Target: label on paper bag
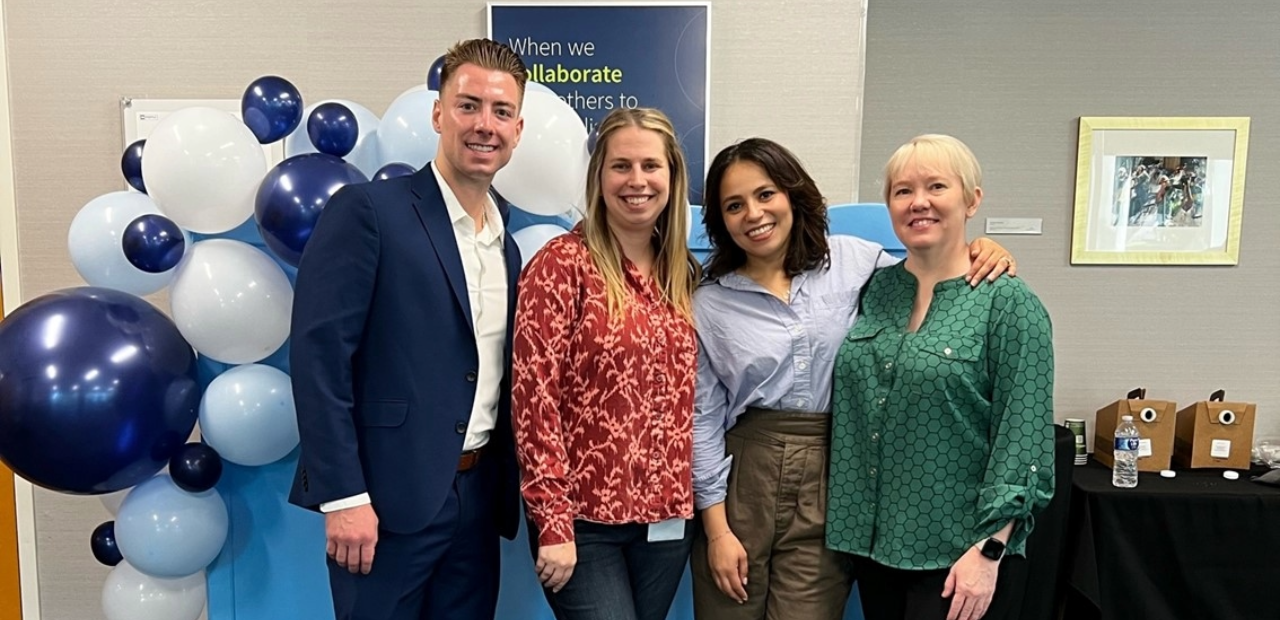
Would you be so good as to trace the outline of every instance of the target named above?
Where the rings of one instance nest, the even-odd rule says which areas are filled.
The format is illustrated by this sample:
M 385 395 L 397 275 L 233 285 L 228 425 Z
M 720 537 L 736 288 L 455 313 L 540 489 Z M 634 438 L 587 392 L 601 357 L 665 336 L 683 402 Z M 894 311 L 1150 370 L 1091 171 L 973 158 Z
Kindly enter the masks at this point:
M 687 520 L 680 518 L 673 518 L 661 522 L 649 524 L 647 542 L 661 542 L 666 541 L 681 540 L 684 536 Z
M 1230 456 L 1231 446 L 1231 440 L 1225 440 L 1217 439 L 1211 441 L 1211 448 L 1210 455 L 1214 458 L 1227 458 Z
M 1139 458 L 1152 456 L 1152 445 L 1150 439 L 1143 438 L 1139 440 L 1138 453 Z

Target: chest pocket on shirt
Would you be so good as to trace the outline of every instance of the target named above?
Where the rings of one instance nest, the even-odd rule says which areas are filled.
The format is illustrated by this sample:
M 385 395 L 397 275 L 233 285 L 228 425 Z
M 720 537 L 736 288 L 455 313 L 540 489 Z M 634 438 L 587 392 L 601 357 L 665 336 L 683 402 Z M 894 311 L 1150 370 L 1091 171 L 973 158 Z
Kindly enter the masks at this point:
M 815 308 L 829 309 L 851 309 L 856 305 L 859 291 L 855 290 L 844 290 L 815 296 L 813 303 Z
M 866 320 L 863 320 L 855 323 L 846 336 L 846 341 L 851 342 L 859 342 L 873 339 L 888 326 L 881 324 L 878 325 Z
M 981 370 L 980 364 L 983 353 L 982 341 L 976 337 L 929 335 L 921 335 L 915 344 L 921 355 L 915 356 L 920 370 L 929 374 L 936 372 L 938 377 L 952 377 L 963 379 L 968 375 Z

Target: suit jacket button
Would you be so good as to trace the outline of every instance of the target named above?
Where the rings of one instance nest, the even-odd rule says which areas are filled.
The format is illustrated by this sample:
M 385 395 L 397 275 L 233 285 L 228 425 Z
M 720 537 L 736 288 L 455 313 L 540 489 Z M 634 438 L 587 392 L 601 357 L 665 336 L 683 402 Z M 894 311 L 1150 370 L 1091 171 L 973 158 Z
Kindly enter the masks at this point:
M 455 431 L 459 434 L 465 434 L 467 429 L 467 422 L 458 421 L 455 426 Z
M 470 371 L 466 373 L 466 381 L 474 383 L 477 379 L 477 375 L 475 371 Z

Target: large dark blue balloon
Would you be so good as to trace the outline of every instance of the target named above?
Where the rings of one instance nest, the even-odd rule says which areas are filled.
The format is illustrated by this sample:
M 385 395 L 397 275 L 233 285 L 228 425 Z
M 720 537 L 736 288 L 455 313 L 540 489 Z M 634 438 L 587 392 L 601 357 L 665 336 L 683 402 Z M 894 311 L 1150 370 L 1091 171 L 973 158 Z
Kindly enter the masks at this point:
M 114 521 L 109 521 L 101 524 L 94 529 L 91 536 L 91 550 L 95 558 L 101 563 L 107 566 L 116 566 L 124 559 L 118 547 L 114 530 Z
M 308 117 L 307 132 L 312 144 L 320 152 L 341 158 L 348 154 L 355 147 L 359 134 L 358 123 L 352 111 L 345 105 L 335 102 L 327 102 L 317 106 Z
M 135 189 L 143 193 L 147 192 L 142 174 L 142 157 L 146 140 L 142 139 L 134 142 L 127 147 L 122 155 L 121 164 L 122 173 L 128 184 Z
M 102 494 L 131 487 L 157 473 L 180 448 L 195 427 L 200 397 L 194 352 L 170 319 L 143 299 L 114 289 L 83 287 L 57 291 L 27 302 L 0 323 L 0 459 L 23 478 L 51 490 L 76 494 Z
M 297 266 L 304 248 L 311 235 L 322 210 L 332 195 L 347 184 L 367 182 L 367 178 L 354 166 L 334 156 L 322 153 L 309 153 L 288 158 L 271 170 L 260 184 L 255 201 L 255 218 L 262 236 L 269 249 L 289 265 Z
M 442 73 L 444 65 L 444 56 L 440 56 L 432 63 L 427 73 L 427 78 L 426 82 L 428 90 L 433 91 L 440 91 Z
M 207 444 L 194 442 L 186 444 L 170 461 L 169 468 L 170 476 L 177 486 L 188 492 L 197 493 L 209 490 L 217 484 L 223 472 L 223 464 L 222 459 L 216 450 Z
M 175 267 L 181 259 L 185 250 L 185 241 L 181 228 L 171 220 L 159 214 L 144 214 L 133 220 L 125 230 L 122 236 L 122 244 L 125 257 L 132 265 L 143 271 L 150 273 L 162 273 Z
M 406 176 L 410 176 L 416 172 L 415 168 L 408 164 L 397 162 L 391 162 L 380 168 L 375 174 L 373 180 L 386 180 Z
M 263 76 L 252 82 L 246 89 L 242 96 L 241 105 L 242 119 L 261 144 L 267 144 L 280 140 L 291 133 L 301 122 L 304 108 L 300 93 L 292 83 L 278 76 Z

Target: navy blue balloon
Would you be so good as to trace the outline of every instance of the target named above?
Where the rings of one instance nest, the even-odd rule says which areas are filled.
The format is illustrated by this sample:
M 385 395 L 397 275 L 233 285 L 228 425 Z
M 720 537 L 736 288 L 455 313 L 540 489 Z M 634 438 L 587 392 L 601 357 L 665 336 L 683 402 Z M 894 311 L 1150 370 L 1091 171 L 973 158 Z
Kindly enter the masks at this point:
M 301 122 L 304 108 L 300 93 L 292 83 L 278 76 L 264 76 L 255 80 L 246 88 L 241 101 L 241 110 L 243 120 L 261 144 L 268 144 L 279 140 L 290 134 Z
M 147 192 L 142 174 L 142 157 L 146 139 L 141 139 L 134 142 L 127 147 L 122 155 L 121 164 L 122 173 L 128 184 L 135 189 L 143 193 Z
M 188 492 L 197 493 L 209 490 L 217 484 L 223 472 L 223 464 L 222 459 L 216 450 L 207 444 L 194 442 L 187 444 L 171 458 L 169 465 L 169 474 L 177 486 Z
M 444 57 L 443 55 L 434 60 L 427 73 L 427 79 L 426 81 L 428 90 L 433 91 L 440 91 L 442 73 L 444 65 Z
M 181 259 L 185 250 L 185 241 L 181 228 L 171 220 L 159 214 L 145 214 L 133 220 L 124 231 L 122 238 L 123 251 L 126 258 L 134 267 L 149 273 L 162 273 L 175 267 Z
M 90 542 L 92 554 L 101 564 L 114 567 L 122 561 L 123 557 L 117 545 L 114 528 L 114 521 L 107 521 L 96 527 L 92 533 Z
M 322 210 L 332 195 L 345 185 L 369 181 L 362 172 L 354 166 L 334 156 L 322 153 L 308 153 L 287 158 L 270 171 L 259 186 L 255 201 L 255 219 L 267 247 L 282 260 L 292 266 L 297 266 L 303 250 L 313 231 Z
M 385 180 L 412 175 L 416 172 L 415 168 L 409 164 L 397 162 L 393 162 L 385 165 L 378 170 L 375 174 L 373 180 Z
M 197 381 L 195 353 L 169 318 L 139 297 L 113 289 L 84 287 L 57 291 L 29 301 L 0 323 L 0 459 L 24 479 L 51 490 L 75 494 L 102 494 L 132 487 L 158 472 L 181 447 L 195 426 L 201 394 Z
M 320 152 L 341 158 L 348 154 L 355 147 L 359 134 L 358 123 L 352 111 L 345 105 L 335 102 L 327 102 L 317 106 L 308 117 L 307 132 L 312 144 Z

